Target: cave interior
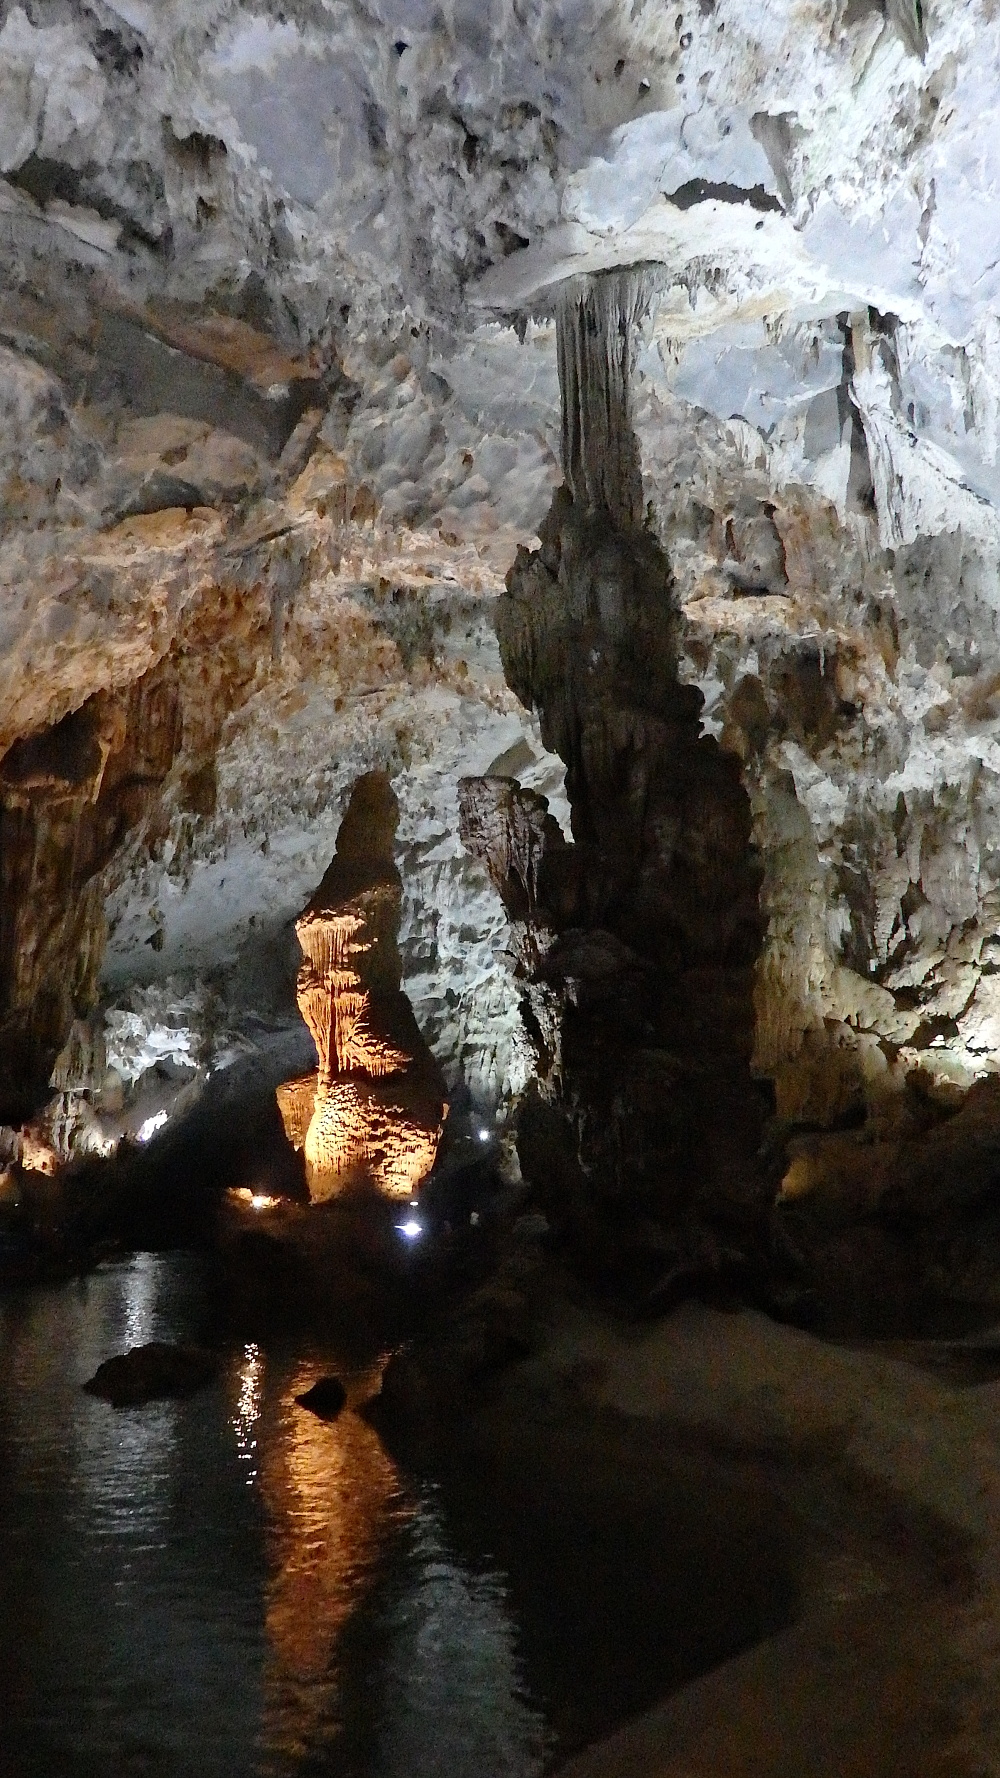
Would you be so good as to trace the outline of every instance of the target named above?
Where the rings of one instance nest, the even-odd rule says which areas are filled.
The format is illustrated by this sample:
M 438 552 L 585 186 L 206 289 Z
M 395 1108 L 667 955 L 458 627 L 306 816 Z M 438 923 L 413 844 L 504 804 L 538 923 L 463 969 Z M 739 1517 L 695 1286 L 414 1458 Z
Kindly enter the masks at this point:
M 1000 11 L 992 0 L 316 0 L 0 1 L 0 1365 L 16 1395 L 21 1337 L 46 1295 L 149 1255 L 196 1254 L 213 1360 L 148 1355 L 135 1400 L 212 1390 L 237 1352 L 244 1425 L 269 1352 L 346 1353 L 327 1413 L 268 1497 L 277 1520 L 293 1522 L 295 1490 L 327 1486 L 335 1437 L 358 1484 L 351 1536 L 368 1553 L 394 1461 L 466 1499 L 456 1475 L 494 1474 L 476 1509 L 529 1598 L 570 1517 L 582 1526 L 564 1581 L 607 1529 L 648 1642 L 611 1674 L 604 1646 L 572 1712 L 505 1775 L 977 1778 L 1000 1771 L 1000 335 Z M 660 1673 L 657 1650 L 689 1608 L 667 1578 L 635 1591 L 674 1504 L 688 1556 L 741 1518 L 726 1489 L 757 1508 L 762 1591 L 741 1632 L 696 1626 Z M 343 1632 L 330 1594 L 308 1649 L 280 1584 L 270 1636 L 292 1673 Z M 166 1775 L 273 1772 L 243 1754 L 164 1754 Z M 279 1742 L 292 1775 L 333 1707 L 317 1702 Z M 30 1778 L 38 1732 L 23 1713 L 11 1773 Z M 52 1741 L 45 1756 L 81 1778 L 89 1755 Z M 396 1771 L 368 1749 L 358 1774 Z

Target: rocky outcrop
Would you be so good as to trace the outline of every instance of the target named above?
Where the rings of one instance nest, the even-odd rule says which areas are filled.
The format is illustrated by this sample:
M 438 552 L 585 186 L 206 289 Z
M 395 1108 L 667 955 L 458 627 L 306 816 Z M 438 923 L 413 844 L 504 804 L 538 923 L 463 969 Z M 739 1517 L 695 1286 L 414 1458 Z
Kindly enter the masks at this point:
M 177 677 L 168 670 L 150 673 L 125 695 L 98 694 L 52 728 L 13 744 L 0 764 L 0 1114 L 10 1117 L 41 1085 L 75 1015 L 88 1013 L 95 1001 L 105 933 L 102 873 L 129 831 L 147 814 L 171 767 L 181 742 Z
M 289 1141 L 304 1152 L 307 1182 L 314 1203 L 364 1188 L 403 1202 L 414 1196 L 434 1162 L 447 1109 L 443 1081 L 400 986 L 401 967 L 397 943 L 402 885 L 393 855 L 399 808 L 385 773 L 370 773 L 358 779 L 338 835 L 337 853 L 312 900 L 295 925 L 304 959 L 296 987 L 300 1010 L 317 1046 L 318 1071 L 279 1089 L 278 1100 Z
M 345 1405 L 347 1398 L 345 1387 L 339 1379 L 333 1376 L 325 1376 L 320 1378 L 306 1390 L 295 1397 L 296 1402 L 324 1420 L 331 1420 L 337 1417 Z

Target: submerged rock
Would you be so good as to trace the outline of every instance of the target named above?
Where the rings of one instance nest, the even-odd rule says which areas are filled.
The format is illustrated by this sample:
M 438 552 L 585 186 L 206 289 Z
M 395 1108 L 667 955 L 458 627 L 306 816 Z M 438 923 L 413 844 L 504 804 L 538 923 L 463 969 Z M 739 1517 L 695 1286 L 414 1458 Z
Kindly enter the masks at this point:
M 142 1405 L 154 1399 L 188 1396 L 211 1381 L 219 1369 L 219 1360 L 214 1353 L 195 1346 L 151 1342 L 104 1361 L 93 1376 L 83 1386 L 84 1390 L 119 1407 Z
M 347 1396 L 344 1386 L 339 1379 L 333 1376 L 324 1376 L 316 1381 L 309 1389 L 299 1394 L 295 1398 L 297 1404 L 306 1408 L 321 1418 L 328 1419 L 336 1418 L 346 1404 Z

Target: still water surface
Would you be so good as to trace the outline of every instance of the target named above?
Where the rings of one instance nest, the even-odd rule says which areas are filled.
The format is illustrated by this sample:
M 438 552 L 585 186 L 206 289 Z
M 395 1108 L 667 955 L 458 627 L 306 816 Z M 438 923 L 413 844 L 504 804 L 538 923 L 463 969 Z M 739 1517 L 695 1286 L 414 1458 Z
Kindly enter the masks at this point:
M 330 1367 L 346 1378 L 352 1402 L 373 1393 L 378 1372 L 349 1374 L 330 1352 L 283 1353 L 248 1343 L 231 1346 L 219 1382 L 190 1399 L 119 1412 L 80 1390 L 102 1359 L 135 1343 L 204 1338 L 207 1295 L 201 1259 L 184 1254 L 136 1254 L 71 1284 L 14 1291 L 0 1299 L 0 1766 L 4 1778 L 370 1778 L 533 1778 L 558 1759 L 551 1665 L 525 1660 L 525 1624 L 505 1569 L 475 1532 L 459 1531 L 438 1486 L 408 1477 L 389 1456 L 375 1431 L 351 1410 L 329 1425 L 297 1407 L 293 1397 Z M 698 1665 L 709 1664 L 766 1629 L 728 1616 L 758 1612 L 753 1581 L 749 1604 L 724 1602 Z M 565 1694 L 585 1675 L 577 1657 L 587 1632 L 555 1622 Z M 589 1635 L 615 1641 L 615 1651 L 588 1648 L 597 1672 L 624 1653 L 619 1626 L 596 1622 Z M 539 1619 L 551 1628 L 561 1609 L 538 1573 Z
M 254 1343 L 233 1350 L 219 1383 L 189 1400 L 118 1412 L 79 1388 L 108 1354 L 148 1340 L 200 1337 L 204 1302 L 201 1267 L 193 1256 L 140 1254 L 67 1285 L 15 1293 L 0 1304 L 0 1770 L 18 1778 L 148 1774 L 217 1778 L 317 1772 L 404 1778 L 525 1778 L 541 1769 L 549 1740 L 544 1717 L 525 1688 L 502 1573 L 455 1557 L 434 1488 L 407 1482 L 387 1455 L 376 1433 L 353 1412 L 328 1425 L 296 1406 L 293 1397 L 323 1372 L 322 1358 L 267 1357 Z M 351 1396 L 371 1394 L 376 1378 L 354 1375 Z

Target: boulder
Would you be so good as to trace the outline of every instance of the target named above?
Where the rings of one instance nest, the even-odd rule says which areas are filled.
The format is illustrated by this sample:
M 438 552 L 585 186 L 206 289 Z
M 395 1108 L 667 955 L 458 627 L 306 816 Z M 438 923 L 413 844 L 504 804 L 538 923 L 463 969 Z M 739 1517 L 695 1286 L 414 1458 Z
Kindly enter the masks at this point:
M 118 1407 L 138 1406 L 155 1399 L 189 1396 L 213 1379 L 219 1369 L 219 1360 L 214 1353 L 194 1346 L 152 1342 L 111 1358 L 102 1363 L 92 1378 L 83 1385 L 84 1390 Z
M 447 1420 L 448 1416 L 466 1412 L 494 1376 L 529 1357 L 537 1345 L 537 1335 L 525 1296 L 499 1279 L 476 1290 L 427 1336 L 394 1354 L 383 1372 L 380 1392 L 375 1403 L 375 1417 L 392 1426 L 412 1426 Z
M 295 1397 L 296 1403 L 306 1408 L 321 1418 L 331 1420 L 337 1417 L 345 1405 L 347 1398 L 346 1391 L 341 1381 L 333 1376 L 324 1376 L 316 1381 L 309 1389 Z

